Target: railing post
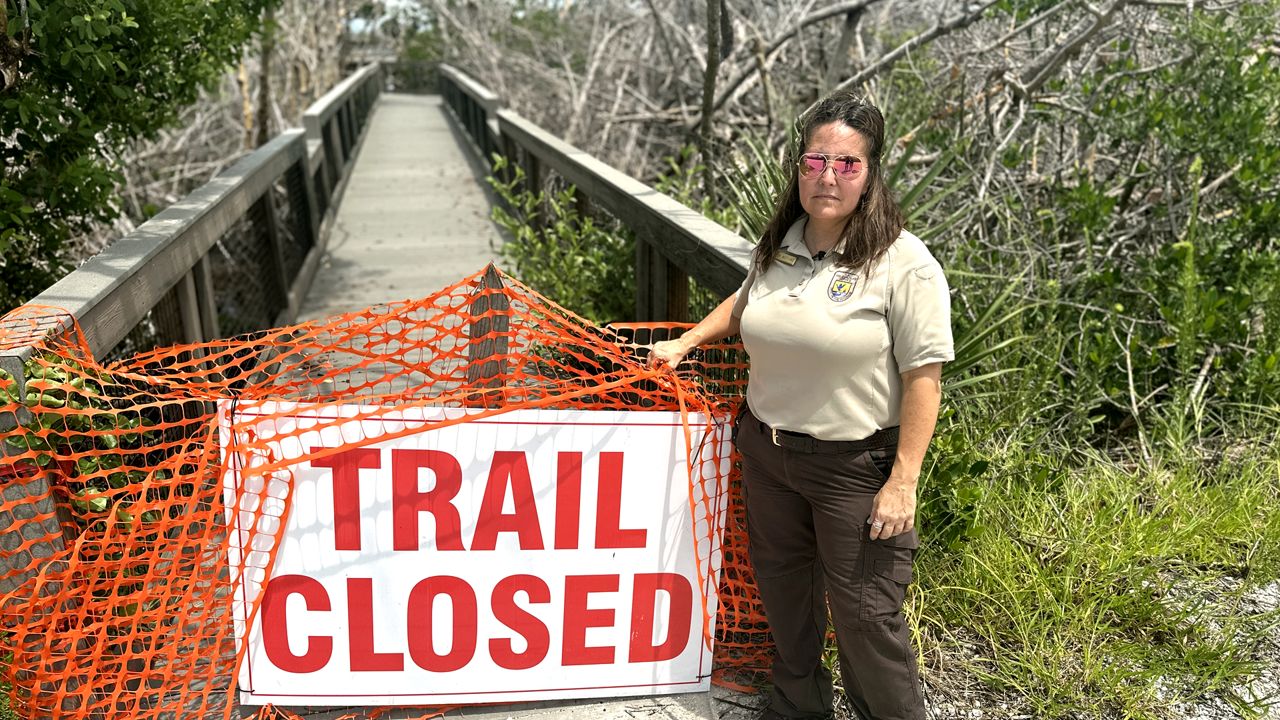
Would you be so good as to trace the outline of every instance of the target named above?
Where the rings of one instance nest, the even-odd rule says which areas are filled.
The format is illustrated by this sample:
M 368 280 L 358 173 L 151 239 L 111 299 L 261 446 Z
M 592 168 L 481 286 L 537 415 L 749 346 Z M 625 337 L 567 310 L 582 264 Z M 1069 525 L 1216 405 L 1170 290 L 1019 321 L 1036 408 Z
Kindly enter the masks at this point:
M 39 573 L 44 561 L 65 551 L 68 537 L 61 521 L 70 519 L 66 510 L 61 507 L 51 486 L 50 477 L 45 471 L 24 472 L 19 465 L 3 462 L 9 452 L 5 443 L 0 443 L 0 465 L 7 470 L 0 488 L 0 542 L 5 552 L 0 564 L 0 595 L 14 591 Z M 50 579 L 51 586 L 43 587 L 44 595 L 53 592 L 58 581 Z
M 469 104 L 472 110 L 468 113 L 469 121 L 468 131 L 475 140 L 477 145 L 483 150 L 484 145 L 483 140 L 483 136 L 486 126 L 486 112 L 484 107 L 480 103 L 473 101 Z
M 536 155 L 526 150 L 523 154 L 523 165 L 525 170 L 527 186 L 530 191 L 536 193 L 541 192 L 543 188 L 543 183 L 541 163 Z
M 269 278 L 265 278 L 269 284 L 274 284 L 278 290 L 275 296 L 277 311 L 276 318 L 288 310 L 290 281 L 287 273 L 282 244 L 280 240 L 277 215 L 272 189 L 268 188 L 255 205 L 259 206 L 256 213 L 265 225 L 266 236 L 269 247 L 269 264 L 274 267 L 263 270 L 271 274 Z
M 687 273 L 681 269 L 679 265 L 663 258 L 665 265 L 665 274 L 666 294 L 664 299 L 665 311 L 661 317 L 668 322 L 688 322 L 688 291 L 689 281 Z
M 488 388 L 495 389 L 473 397 L 482 398 L 484 407 L 501 406 L 502 400 L 501 389 L 505 383 L 510 322 L 510 299 L 502 292 L 504 285 L 496 267 L 491 263 L 486 269 L 469 310 L 471 318 L 469 329 L 467 384 L 469 389 Z
M 355 97 L 350 97 L 343 105 L 340 114 L 343 119 L 342 127 L 343 129 L 344 157 L 350 159 L 354 149 L 357 130 L 355 124 L 354 111 Z
M 328 144 L 322 138 L 320 146 L 325 153 L 325 157 L 321 161 L 318 168 L 319 174 L 318 178 L 312 178 L 309 182 L 313 187 L 312 193 L 316 203 L 315 207 L 317 215 L 315 227 L 318 233 L 325 214 L 334 194 L 337 181 L 332 171 L 327 148 Z M 318 179 L 318 186 L 314 183 Z
M 327 122 L 325 128 L 326 150 L 326 159 L 330 164 L 329 192 L 331 197 L 341 180 L 345 166 L 346 156 L 340 137 L 340 112 L 335 112 Z
M 183 341 L 188 344 L 197 344 L 205 341 L 203 324 L 200 314 L 199 294 L 194 276 L 194 266 L 192 271 L 188 271 L 179 282 L 177 296 L 182 327 Z
M 298 220 L 300 224 L 305 221 L 305 233 L 308 247 L 314 247 L 319 243 L 320 228 L 323 220 L 320 210 L 315 186 L 311 175 L 308 171 L 309 165 L 305 156 L 291 172 L 300 174 L 306 206 L 306 212 L 297 214 Z
M 349 107 L 349 99 L 345 99 L 341 104 L 335 113 L 333 118 L 337 129 L 337 136 L 344 164 L 344 168 L 350 153 L 350 146 L 348 142 L 349 133 L 347 108 Z
M 505 183 L 509 183 L 513 181 L 515 176 L 515 168 L 519 161 L 519 147 L 510 136 L 503 136 L 502 141 L 503 145 L 502 150 L 503 155 L 507 161 L 507 168 L 501 173 L 500 180 Z
M 321 187 L 313 187 L 312 191 L 318 201 L 320 197 L 324 198 L 326 206 L 334 188 L 334 180 L 331 176 L 330 169 L 331 155 L 330 157 L 331 143 L 328 139 L 325 128 L 318 116 L 310 114 L 304 114 L 304 121 L 305 135 L 308 141 L 318 141 L 324 153 L 324 157 L 319 167 Z M 316 178 L 308 177 L 308 184 L 314 184 Z M 315 227 L 319 230 L 319 221 Z M 315 205 L 318 211 L 319 205 Z
M 590 197 L 580 188 L 575 187 L 574 198 L 574 207 L 580 219 L 585 219 L 591 213 L 592 205 Z
M 638 236 L 636 242 L 636 322 L 659 321 L 686 322 L 688 315 L 688 275 L 676 264 L 667 259 L 660 250 Z
M 635 244 L 635 269 L 636 283 L 635 322 L 650 322 L 653 318 L 652 308 L 653 286 L 652 259 L 654 248 L 642 238 L 637 237 Z
M 211 264 L 207 255 L 198 260 L 193 269 L 192 274 L 194 278 L 196 294 L 196 300 L 204 337 L 209 340 L 221 337 L 212 273 Z
M 670 279 L 668 271 L 669 264 L 659 249 L 651 247 L 650 260 L 650 321 L 662 321 L 667 319 L 668 312 L 669 284 Z
M 19 398 L 25 398 L 26 390 L 25 365 L 25 358 L 28 354 L 23 352 L 19 349 L 13 349 L 0 352 L 0 370 L 4 370 L 16 383 Z M 18 426 L 29 423 L 33 417 L 30 411 L 23 403 L 18 403 L 12 412 L 0 413 L 0 432 L 6 432 Z M 4 457 L 4 443 L 0 441 L 0 457 Z

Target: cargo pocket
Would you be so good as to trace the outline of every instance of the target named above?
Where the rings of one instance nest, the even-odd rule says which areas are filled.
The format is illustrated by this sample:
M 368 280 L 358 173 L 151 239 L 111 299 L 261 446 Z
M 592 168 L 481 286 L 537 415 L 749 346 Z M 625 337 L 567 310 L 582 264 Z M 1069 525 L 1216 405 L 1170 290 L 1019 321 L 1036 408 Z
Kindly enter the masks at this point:
M 898 617 L 904 601 L 906 589 L 913 579 L 913 549 L 873 544 L 867 547 L 868 555 L 863 578 L 861 620 L 866 621 L 882 621 L 891 620 Z

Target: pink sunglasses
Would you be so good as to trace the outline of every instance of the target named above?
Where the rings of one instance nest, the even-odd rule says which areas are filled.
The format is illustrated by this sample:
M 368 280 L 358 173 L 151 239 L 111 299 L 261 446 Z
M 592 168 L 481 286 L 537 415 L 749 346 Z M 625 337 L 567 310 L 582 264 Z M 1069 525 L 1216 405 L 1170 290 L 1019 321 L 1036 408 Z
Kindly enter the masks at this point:
M 806 153 L 801 156 L 798 164 L 800 173 L 802 177 L 821 176 L 828 167 L 832 167 L 837 178 L 843 180 L 851 180 L 863 172 L 863 162 L 857 157 L 846 155 L 838 155 L 834 156 L 821 153 Z

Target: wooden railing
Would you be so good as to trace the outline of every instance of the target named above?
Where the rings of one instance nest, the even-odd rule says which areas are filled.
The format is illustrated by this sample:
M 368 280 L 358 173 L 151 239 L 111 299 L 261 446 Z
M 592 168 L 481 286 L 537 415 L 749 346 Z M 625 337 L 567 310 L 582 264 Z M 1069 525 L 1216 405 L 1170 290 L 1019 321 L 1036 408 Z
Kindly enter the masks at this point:
M 304 129 L 290 129 L 243 158 L 208 183 L 130 232 L 29 302 L 28 315 L 57 315 L 48 331 L 66 330 L 73 321 L 81 328 L 90 350 L 100 358 L 176 343 L 195 343 L 267 329 L 293 321 L 311 284 L 325 247 L 332 208 L 340 198 L 355 150 L 383 84 L 381 67 L 371 64 L 348 77 L 304 112 Z M 22 382 L 23 366 L 33 352 L 34 343 L 0 352 L 0 367 Z M 0 416 L 0 426 L 23 420 Z
M 438 71 L 438 81 L 440 92 L 450 110 L 473 144 L 472 149 L 488 166 L 494 153 L 505 152 L 501 145 L 499 126 L 496 117 L 502 106 L 502 102 L 498 96 L 460 71 L 448 65 L 441 64 Z
M 690 318 L 689 296 L 690 278 L 719 298 L 735 292 L 746 277 L 751 246 L 745 239 L 688 207 L 565 142 L 512 111 L 504 109 L 501 98 L 455 68 L 441 64 L 439 75 L 442 96 L 486 163 L 496 151 L 523 168 L 528 188 L 542 188 L 550 171 L 576 187 L 579 197 L 612 215 L 634 234 L 636 241 L 635 269 L 637 285 L 635 320 L 684 322 Z
M 381 62 L 385 79 L 384 89 L 390 92 L 419 95 L 440 93 L 438 78 L 440 63 L 435 61 L 401 59 Z
M 320 212 L 325 213 L 344 180 L 359 138 L 363 132 L 374 103 L 382 91 L 385 81 L 381 65 L 370 64 L 346 78 L 313 104 L 304 112 L 303 123 L 307 138 L 309 156 L 316 153 L 322 161 L 310 164 L 316 194 L 322 205 Z M 325 174 L 321 177 L 322 168 Z

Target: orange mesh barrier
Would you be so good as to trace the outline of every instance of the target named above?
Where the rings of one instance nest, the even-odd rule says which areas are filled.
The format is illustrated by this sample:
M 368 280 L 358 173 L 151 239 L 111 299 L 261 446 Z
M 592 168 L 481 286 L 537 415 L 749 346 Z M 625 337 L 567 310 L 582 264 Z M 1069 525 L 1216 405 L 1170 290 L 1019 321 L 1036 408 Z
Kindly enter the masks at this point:
M 0 375 L 0 416 L 16 417 L 22 425 L 0 432 L 0 674 L 14 714 L 27 718 L 293 718 L 297 709 L 237 707 L 233 680 L 244 647 L 237 647 L 231 620 L 233 577 L 249 568 L 231 567 L 215 402 L 229 398 L 369 406 L 369 416 L 418 406 L 471 408 L 470 420 L 519 408 L 680 410 L 723 416 L 733 414 L 746 383 L 745 361 L 739 346 L 724 343 L 696 352 L 676 376 L 645 368 L 641 347 L 688 326 L 640 324 L 604 329 L 593 326 L 491 267 L 425 299 L 393 303 L 335 317 L 216 342 L 158 349 L 105 365 L 93 359 L 76 327 L 56 311 L 24 307 L 0 321 L 0 349 L 36 345 L 21 398 L 12 378 Z M 745 556 L 745 528 L 735 469 L 727 498 L 710 497 L 704 484 L 715 468 L 692 465 L 689 492 L 696 519 L 714 517 L 714 503 L 727 501 L 716 635 L 716 682 L 750 684 L 768 663 L 769 638 Z M 700 572 L 706 572 L 715 537 L 698 537 Z M 349 718 L 380 717 L 386 708 L 351 711 Z M 271 462 L 258 462 L 244 472 L 271 473 Z M 439 709 L 422 709 L 421 718 L 439 715 Z M 39 341 L 59 326 L 70 330 Z

